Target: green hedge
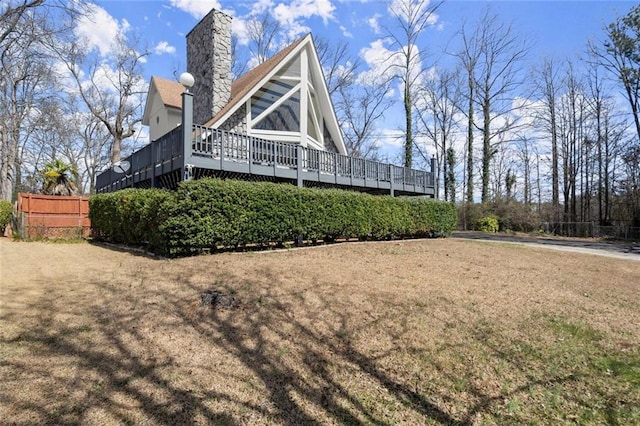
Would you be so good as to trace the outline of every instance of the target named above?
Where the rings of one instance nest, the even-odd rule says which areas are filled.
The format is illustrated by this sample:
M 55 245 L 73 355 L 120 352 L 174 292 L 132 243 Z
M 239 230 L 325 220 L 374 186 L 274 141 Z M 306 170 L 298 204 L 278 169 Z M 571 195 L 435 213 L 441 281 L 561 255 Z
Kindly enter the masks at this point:
M 167 255 L 185 255 L 223 247 L 236 247 L 251 244 L 284 243 L 302 238 L 306 240 L 333 240 L 338 238 L 380 239 L 419 236 L 438 236 L 450 233 L 456 226 L 456 210 L 453 204 L 426 199 L 381 196 L 338 190 L 299 188 L 290 185 L 213 179 L 183 182 L 175 192 L 152 190 L 128 190 L 93 196 L 90 201 L 90 217 L 97 236 L 115 242 L 136 245 L 147 245 L 151 251 Z
M 12 218 L 13 207 L 11 202 L 6 200 L 0 200 L 0 236 L 4 233 L 7 225 L 11 222 Z
M 170 192 L 162 190 L 148 190 L 126 189 L 112 193 L 95 195 L 89 199 L 89 215 L 94 236 L 116 243 L 122 243 L 130 245 L 164 245 L 164 241 L 159 240 L 158 229 L 162 220 L 159 215 L 164 204 L 173 197 Z

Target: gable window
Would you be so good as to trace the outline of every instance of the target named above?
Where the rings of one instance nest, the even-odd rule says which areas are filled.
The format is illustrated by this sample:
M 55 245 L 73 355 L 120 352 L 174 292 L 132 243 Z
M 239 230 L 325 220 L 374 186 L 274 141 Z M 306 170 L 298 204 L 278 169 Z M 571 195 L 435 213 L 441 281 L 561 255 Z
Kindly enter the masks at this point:
M 252 89 L 251 95 L 244 100 L 246 108 L 244 118 L 248 135 L 290 143 L 299 143 L 306 147 L 337 152 L 336 140 L 341 140 L 340 135 L 335 134 L 336 124 L 326 127 L 327 113 L 332 118 L 331 104 L 322 81 L 323 77 L 318 63 L 310 55 L 314 54 L 310 45 L 278 67 L 265 82 Z
M 327 151 L 332 152 L 338 152 L 336 145 L 332 136 L 326 124 L 326 121 L 323 120 L 324 145 L 324 149 Z
M 278 131 L 299 132 L 300 130 L 300 93 L 298 90 L 297 92 L 285 100 L 275 109 L 260 121 L 254 125 L 254 129 Z M 252 108 L 252 116 L 253 114 L 253 106 Z
M 294 86 L 286 82 L 275 80 L 271 80 L 251 97 L 251 114 L 254 119 L 256 118 L 293 88 Z

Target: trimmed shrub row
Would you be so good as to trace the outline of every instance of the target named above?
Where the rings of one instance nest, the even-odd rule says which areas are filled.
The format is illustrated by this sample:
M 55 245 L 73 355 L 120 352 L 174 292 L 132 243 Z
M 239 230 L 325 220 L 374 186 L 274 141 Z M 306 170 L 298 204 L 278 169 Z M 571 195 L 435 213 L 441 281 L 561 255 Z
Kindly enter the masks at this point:
M 117 243 L 121 243 L 129 245 L 149 245 L 156 244 L 163 245 L 163 240 L 156 241 L 160 237 L 158 230 L 162 220 L 160 214 L 165 203 L 171 203 L 174 197 L 170 192 L 163 190 L 147 190 L 125 189 L 112 193 L 95 195 L 89 199 L 89 215 L 92 227 L 92 232 L 95 237 Z
M 407 237 L 446 235 L 456 227 L 456 210 L 453 204 L 426 199 L 377 196 L 339 190 L 300 188 L 289 185 L 213 179 L 183 182 L 175 192 L 152 190 L 128 190 L 93 196 L 90 201 L 90 213 L 92 224 L 98 236 L 111 241 L 135 245 L 147 244 L 151 251 L 166 255 L 185 255 L 223 247 L 236 247 L 252 244 L 283 243 L 300 239 L 311 240 L 333 240 L 339 238 L 379 239 Z

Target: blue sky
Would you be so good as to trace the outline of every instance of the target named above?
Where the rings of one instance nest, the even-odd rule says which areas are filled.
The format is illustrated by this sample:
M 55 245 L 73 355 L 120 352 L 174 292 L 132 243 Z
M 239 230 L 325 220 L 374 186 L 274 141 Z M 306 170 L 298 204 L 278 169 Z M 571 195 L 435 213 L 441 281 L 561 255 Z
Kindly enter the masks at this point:
M 129 30 L 137 33 L 143 43 L 154 51 L 145 67 L 145 75 L 161 75 L 170 76 L 172 69 L 185 66 L 184 36 L 195 24 L 205 11 L 215 7 L 230 12 L 234 17 L 234 29 L 240 34 L 243 23 L 250 19 L 252 10 L 261 10 L 257 5 L 263 5 L 282 21 L 283 27 L 292 34 L 302 35 L 306 30 L 331 40 L 338 38 L 348 41 L 354 55 L 385 35 L 375 31 L 372 22 L 377 22 L 380 27 L 391 24 L 386 2 L 377 0 L 273 0 L 269 1 L 213 0 L 148 0 L 128 1 L 111 0 L 97 2 L 121 27 L 126 20 Z M 460 27 L 462 20 L 475 22 L 488 6 L 508 22 L 513 21 L 520 32 L 534 42 L 533 57 L 551 54 L 562 57 L 580 54 L 583 50 L 587 39 L 602 36 L 602 27 L 629 10 L 636 2 L 621 1 L 468 1 L 448 0 L 437 11 L 438 19 L 437 24 L 426 32 L 422 47 L 434 55 L 433 61 L 438 61 L 440 55 Z M 102 26 L 114 25 L 104 21 L 95 23 L 91 31 L 100 32 Z
M 385 27 L 393 27 L 388 8 L 391 1 L 369 0 L 166 0 L 130 1 L 109 0 L 96 2 L 95 19 L 80 26 L 77 31 L 98 49 L 108 50 L 110 42 L 119 31 L 138 36 L 142 44 L 152 52 L 143 67 L 147 82 L 153 74 L 171 79 L 185 70 L 185 36 L 205 13 L 214 8 L 223 10 L 234 17 L 233 30 L 239 37 L 242 45 L 246 23 L 252 17 L 267 11 L 281 23 L 283 30 L 280 42 L 282 46 L 309 31 L 330 41 L 342 40 L 348 42 L 352 57 L 366 58 L 361 71 L 375 70 L 375 61 L 383 59 L 393 47 L 385 40 Z M 448 0 L 437 10 L 433 25 L 426 30 L 418 44 L 421 51 L 429 53 L 422 66 L 446 68 L 452 59 L 443 52 L 455 49 L 455 36 L 464 21 L 473 26 L 488 7 L 507 23 L 512 22 L 519 33 L 532 43 L 529 67 L 538 63 L 546 56 L 575 59 L 584 52 L 587 39 L 602 39 L 604 26 L 630 10 L 637 3 L 626 1 L 468 1 Z M 399 103 L 396 108 L 389 111 L 379 130 L 397 131 L 402 124 L 401 107 Z M 389 139 L 387 148 L 393 158 L 393 149 L 400 148 Z

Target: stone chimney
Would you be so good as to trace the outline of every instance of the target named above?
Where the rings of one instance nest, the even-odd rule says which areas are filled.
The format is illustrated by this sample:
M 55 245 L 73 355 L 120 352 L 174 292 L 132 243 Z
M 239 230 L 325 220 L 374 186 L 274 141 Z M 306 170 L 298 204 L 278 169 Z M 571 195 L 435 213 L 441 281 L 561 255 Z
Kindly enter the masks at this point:
M 194 96 L 194 124 L 203 124 L 217 114 L 230 99 L 231 93 L 231 17 L 223 13 L 213 9 L 187 34 L 187 71 L 195 77 L 195 84 L 191 91 Z

